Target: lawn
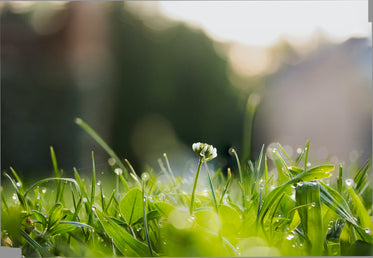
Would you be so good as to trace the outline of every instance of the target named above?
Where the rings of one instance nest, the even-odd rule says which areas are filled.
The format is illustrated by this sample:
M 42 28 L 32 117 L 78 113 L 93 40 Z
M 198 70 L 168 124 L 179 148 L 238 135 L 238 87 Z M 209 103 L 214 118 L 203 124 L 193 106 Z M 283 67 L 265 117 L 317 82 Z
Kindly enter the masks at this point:
M 43 257 L 58 256 L 68 257 L 155 256 L 314 256 L 373 255 L 372 188 L 367 176 L 371 171 L 371 161 L 349 171 L 339 164 L 333 164 L 328 160 L 315 162 L 309 160 L 310 146 L 309 141 L 293 160 L 280 144 L 270 149 L 263 146 L 258 157 L 252 161 L 240 160 L 240 153 L 230 148 L 231 157 L 236 161 L 236 166 L 225 170 L 212 168 L 208 163 L 220 153 L 211 145 L 197 142 L 190 147 L 198 159 L 193 180 L 186 182 L 184 177 L 175 175 L 166 154 L 159 161 L 159 168 L 138 174 L 127 160 L 120 159 L 99 135 L 80 118 L 75 122 L 90 135 L 109 155 L 110 171 L 105 171 L 106 179 L 99 180 L 95 167 L 94 153 L 92 151 L 92 176 L 84 179 L 75 168 L 75 178 L 65 178 L 58 166 L 54 151 L 51 146 L 51 158 L 55 175 L 26 186 L 13 168 L 4 174 L 1 191 L 1 242 L 3 246 L 20 247 L 25 257 L 39 256 Z

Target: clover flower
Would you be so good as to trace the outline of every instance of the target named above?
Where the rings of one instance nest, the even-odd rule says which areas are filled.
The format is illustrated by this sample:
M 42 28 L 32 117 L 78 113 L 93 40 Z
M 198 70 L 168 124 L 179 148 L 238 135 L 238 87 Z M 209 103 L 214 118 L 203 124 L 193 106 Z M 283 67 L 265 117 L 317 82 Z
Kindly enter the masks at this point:
M 199 162 L 195 179 L 193 187 L 191 200 L 190 211 L 190 215 L 192 215 L 193 214 L 194 206 L 195 193 L 199 176 L 203 162 L 206 162 L 213 159 L 213 158 L 217 157 L 217 149 L 215 148 L 211 145 L 204 143 L 197 142 L 192 145 L 192 148 L 195 153 L 199 155 Z
M 211 160 L 216 157 L 217 157 L 217 149 L 211 145 L 205 143 L 197 142 L 199 143 L 194 143 L 192 146 L 193 151 L 201 157 L 203 157 L 205 161 L 207 161 Z

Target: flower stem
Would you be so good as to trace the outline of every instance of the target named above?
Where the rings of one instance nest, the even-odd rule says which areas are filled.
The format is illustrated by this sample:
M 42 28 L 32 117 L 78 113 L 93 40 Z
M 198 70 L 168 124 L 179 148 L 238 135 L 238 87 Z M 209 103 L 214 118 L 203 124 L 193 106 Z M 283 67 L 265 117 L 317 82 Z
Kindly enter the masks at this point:
M 195 192 L 197 185 L 197 183 L 200 171 L 203 161 L 203 156 L 200 156 L 199 161 L 197 172 L 195 179 L 195 180 L 192 193 L 190 209 L 190 213 L 191 215 L 193 214 L 194 204 Z

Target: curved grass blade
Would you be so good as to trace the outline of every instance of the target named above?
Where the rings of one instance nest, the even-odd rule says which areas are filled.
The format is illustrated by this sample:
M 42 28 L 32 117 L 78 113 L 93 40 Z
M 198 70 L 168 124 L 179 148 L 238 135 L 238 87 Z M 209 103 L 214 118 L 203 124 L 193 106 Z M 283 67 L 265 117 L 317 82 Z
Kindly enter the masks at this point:
M 25 240 L 43 257 L 54 257 L 47 249 L 41 246 L 27 234 L 24 230 L 20 230 L 20 233 Z
M 48 178 L 41 180 L 35 183 L 31 186 L 25 191 L 24 198 L 26 198 L 27 194 L 36 187 L 44 183 L 51 181 L 58 180 L 62 181 L 66 181 L 74 183 L 77 188 L 81 194 L 80 188 L 76 180 L 69 178 Z
M 16 194 L 21 204 L 24 208 L 27 208 L 27 205 L 25 199 L 26 201 L 26 196 L 27 192 L 26 190 L 25 194 L 21 194 L 21 193 L 18 188 L 17 185 L 13 179 L 14 178 L 11 178 L 6 172 L 2 173 L 9 179 L 12 185 L 16 192 Z
M 238 168 L 240 179 L 241 188 L 242 200 L 243 209 L 245 210 L 245 206 L 246 200 L 245 201 L 246 196 L 244 184 L 243 176 L 239 159 L 237 153 L 235 149 L 231 148 L 231 153 L 233 153 L 235 157 Z
M 300 181 L 308 181 L 326 178 L 331 176 L 330 172 L 334 169 L 334 165 L 323 165 L 325 166 L 321 166 L 315 167 L 307 172 L 305 172 L 301 173 L 292 179 L 274 189 L 268 194 L 263 203 L 259 216 L 259 221 L 263 222 L 263 221 L 265 217 L 268 213 L 270 209 L 274 204 L 279 197 L 281 197 L 282 193 L 287 190 L 288 187 L 292 184 L 294 184 Z
M 103 139 L 87 124 L 80 118 L 76 118 L 74 122 L 78 125 L 92 137 L 104 150 L 108 153 L 110 157 L 114 158 L 116 162 L 123 171 L 127 171 L 127 170 L 124 165 L 121 161 L 120 159 L 115 153 Z M 128 191 L 129 188 L 127 182 L 123 179 L 122 181 Z

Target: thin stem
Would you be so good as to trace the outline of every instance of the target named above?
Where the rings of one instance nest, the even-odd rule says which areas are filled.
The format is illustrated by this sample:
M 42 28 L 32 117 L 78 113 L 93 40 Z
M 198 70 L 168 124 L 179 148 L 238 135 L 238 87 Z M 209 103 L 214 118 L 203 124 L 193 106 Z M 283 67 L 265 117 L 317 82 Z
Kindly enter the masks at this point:
M 191 215 L 193 214 L 194 204 L 195 192 L 197 185 L 197 183 L 200 171 L 203 161 L 203 156 L 200 156 L 199 161 L 199 163 L 196 176 L 195 179 L 195 180 L 192 193 L 190 209 L 190 213 Z

